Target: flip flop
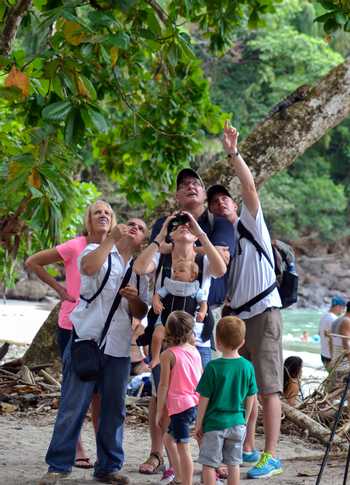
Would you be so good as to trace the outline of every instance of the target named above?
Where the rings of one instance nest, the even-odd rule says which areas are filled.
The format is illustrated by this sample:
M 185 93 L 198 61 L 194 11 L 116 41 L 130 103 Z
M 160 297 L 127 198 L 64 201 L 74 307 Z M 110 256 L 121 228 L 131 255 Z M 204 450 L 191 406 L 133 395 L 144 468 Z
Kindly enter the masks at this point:
M 74 467 L 84 469 L 90 469 L 94 467 L 93 463 L 92 465 L 89 458 L 88 457 L 86 458 L 78 458 L 75 460 Z

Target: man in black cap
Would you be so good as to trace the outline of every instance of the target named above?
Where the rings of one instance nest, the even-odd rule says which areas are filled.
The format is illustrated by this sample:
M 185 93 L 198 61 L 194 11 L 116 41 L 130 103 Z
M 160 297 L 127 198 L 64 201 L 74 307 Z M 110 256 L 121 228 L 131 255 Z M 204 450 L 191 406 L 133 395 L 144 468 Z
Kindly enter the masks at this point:
M 227 189 L 223 185 L 217 184 L 210 187 L 207 191 L 207 197 L 208 207 L 211 213 L 215 214 L 213 215 L 224 217 L 233 224 L 238 220 L 238 213 L 237 215 L 238 206 Z
M 224 307 L 223 313 L 236 315 L 246 322 L 246 333 L 245 344 L 239 353 L 253 362 L 262 406 L 265 437 L 265 448 L 261 456 L 254 446 L 254 436 L 257 413 L 257 402 L 251 415 L 247 428 L 247 436 L 244 446 L 243 461 L 247 463 L 259 462 L 248 471 L 248 478 L 265 478 L 282 473 L 282 464 L 276 456 L 276 449 L 280 433 L 281 411 L 280 394 L 283 390 L 282 324 L 280 310 L 281 302 L 276 285 L 276 276 L 273 268 L 264 254 L 269 256 L 270 261 L 274 261 L 269 233 L 264 219 L 252 173 L 237 149 L 238 132 L 226 122 L 224 133 L 224 147 L 235 175 L 239 178 L 241 185 L 242 207 L 239 219 L 237 215 L 237 206 L 225 187 L 218 185 L 210 187 L 208 191 L 208 207 L 214 214 L 226 217 L 237 230 L 237 244 L 234 263 L 231 267 L 228 279 L 228 305 Z M 256 245 L 243 236 L 243 228 L 251 233 Z M 262 255 L 256 248 L 264 249 Z
M 203 181 L 196 171 L 190 168 L 185 168 L 178 173 L 176 181 L 176 192 L 175 196 L 177 204 L 178 210 L 190 212 L 194 216 L 201 227 L 206 233 L 211 241 L 219 250 L 228 264 L 231 256 L 233 256 L 235 247 L 235 234 L 233 225 L 225 218 L 215 216 L 208 211 L 205 204 L 206 200 L 206 192 Z M 149 421 L 151 436 L 151 451 L 150 456 L 146 462 L 140 466 L 139 472 L 148 474 L 157 469 L 162 462 L 161 450 L 162 448 L 162 436 L 159 429 L 155 425 L 154 421 L 155 403 L 154 397 L 150 403 L 149 416 Z M 224 301 L 227 291 L 227 277 L 225 274 L 222 278 L 212 279 L 208 299 L 208 304 L 210 309 L 220 308 Z M 206 361 L 210 360 L 211 356 L 211 349 L 209 337 L 206 331 L 205 341 L 201 342 L 196 342 L 196 346 L 200 347 L 202 359 Z M 158 219 L 152 228 L 151 241 L 157 236 L 161 229 L 166 218 L 165 216 Z

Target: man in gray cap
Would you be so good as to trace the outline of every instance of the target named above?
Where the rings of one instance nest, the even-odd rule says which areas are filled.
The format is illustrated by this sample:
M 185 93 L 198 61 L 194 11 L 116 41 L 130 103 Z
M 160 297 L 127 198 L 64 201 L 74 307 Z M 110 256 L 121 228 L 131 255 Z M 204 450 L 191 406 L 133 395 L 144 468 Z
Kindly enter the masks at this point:
M 238 132 L 226 122 L 224 133 L 224 147 L 235 175 L 239 178 L 241 185 L 242 206 L 240 217 L 237 216 L 237 205 L 225 187 L 218 185 L 212 186 L 208 191 L 208 208 L 216 215 L 226 217 L 237 230 L 237 239 L 234 263 L 231 267 L 228 282 L 228 305 L 224 307 L 223 314 L 237 315 L 246 322 L 246 337 L 244 346 L 239 353 L 253 362 L 259 391 L 259 398 L 262 404 L 265 439 L 265 447 L 261 456 L 255 448 L 254 442 L 257 413 L 257 402 L 248 423 L 246 440 L 244 445 L 243 462 L 255 464 L 248 472 L 248 478 L 265 478 L 282 473 L 282 464 L 276 456 L 276 450 L 280 432 L 281 414 L 280 395 L 283 389 L 282 325 L 280 312 L 281 302 L 276 285 L 276 278 L 274 270 L 266 257 L 258 251 L 257 247 L 262 248 L 272 262 L 274 261 L 269 233 L 264 219 L 252 173 L 237 149 Z M 257 246 L 243 236 L 244 230 L 249 230 Z

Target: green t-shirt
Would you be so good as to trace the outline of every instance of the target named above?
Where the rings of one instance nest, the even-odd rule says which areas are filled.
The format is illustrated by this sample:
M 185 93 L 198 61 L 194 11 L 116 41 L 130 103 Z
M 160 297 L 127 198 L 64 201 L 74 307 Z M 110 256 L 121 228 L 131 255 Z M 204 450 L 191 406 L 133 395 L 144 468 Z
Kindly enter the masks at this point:
M 197 387 L 198 393 L 204 397 L 209 398 L 209 402 L 203 422 L 203 432 L 225 429 L 237 425 L 246 424 L 245 415 L 245 401 L 247 397 L 257 393 L 257 387 L 253 365 L 243 357 L 237 358 L 218 358 L 208 363 Z

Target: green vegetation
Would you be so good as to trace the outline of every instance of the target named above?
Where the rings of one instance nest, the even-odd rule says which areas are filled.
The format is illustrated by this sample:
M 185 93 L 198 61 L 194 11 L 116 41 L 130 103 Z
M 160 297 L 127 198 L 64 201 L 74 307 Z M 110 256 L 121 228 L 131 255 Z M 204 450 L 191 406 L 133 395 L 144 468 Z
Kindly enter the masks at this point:
M 251 32 L 242 30 L 238 33 L 232 49 L 221 59 L 216 59 L 206 53 L 202 53 L 207 72 L 211 79 L 213 100 L 225 110 L 232 113 L 233 123 L 238 126 L 242 137 L 246 136 L 258 122 L 265 118 L 273 107 L 300 86 L 314 82 L 333 67 L 343 61 L 343 56 L 350 52 L 350 38 L 345 39 L 340 32 L 329 44 L 324 38 L 324 33 L 312 20 L 317 16 L 317 12 L 310 2 L 303 0 L 287 0 L 279 8 L 277 14 L 265 17 L 267 27 Z M 260 191 L 265 214 L 274 235 L 281 238 L 294 239 L 311 235 L 325 241 L 333 241 L 348 233 L 349 207 L 350 121 L 346 120 L 310 149 L 285 172 L 273 176 Z M 336 50 L 340 43 L 342 54 Z
M 14 261 L 27 253 L 70 237 L 78 230 L 84 207 L 99 194 L 89 175 L 103 169 L 117 189 L 133 205 L 151 210 L 173 187 L 175 174 L 182 166 L 199 163 L 196 158 L 220 131 L 229 112 L 244 137 L 267 114 L 274 104 L 301 84 L 312 82 L 341 61 L 348 51 L 349 12 L 344 2 L 320 0 L 318 4 L 304 0 L 140 0 L 38 0 L 28 1 L 4 0 L 0 6 L 0 220 L 0 253 L 2 278 L 11 284 L 16 276 Z M 349 123 L 345 122 L 310 151 L 287 173 L 281 174 L 264 188 L 263 198 L 269 200 L 267 215 L 275 231 L 286 237 L 299 237 L 311 229 L 324 239 L 335 237 L 335 223 L 340 231 L 345 226 L 346 183 L 349 179 Z M 313 190 L 318 193 L 317 207 L 305 214 L 305 202 Z M 335 216 L 321 224 L 317 208 L 326 207 Z M 316 171 L 318 165 L 324 170 L 318 177 L 303 169 L 306 165 Z M 298 211 L 289 209 L 291 201 L 300 200 Z M 322 27 L 329 33 L 337 31 L 326 43 Z M 331 204 L 324 204 L 327 197 L 333 199 Z M 286 191 L 278 190 L 284 183 Z

